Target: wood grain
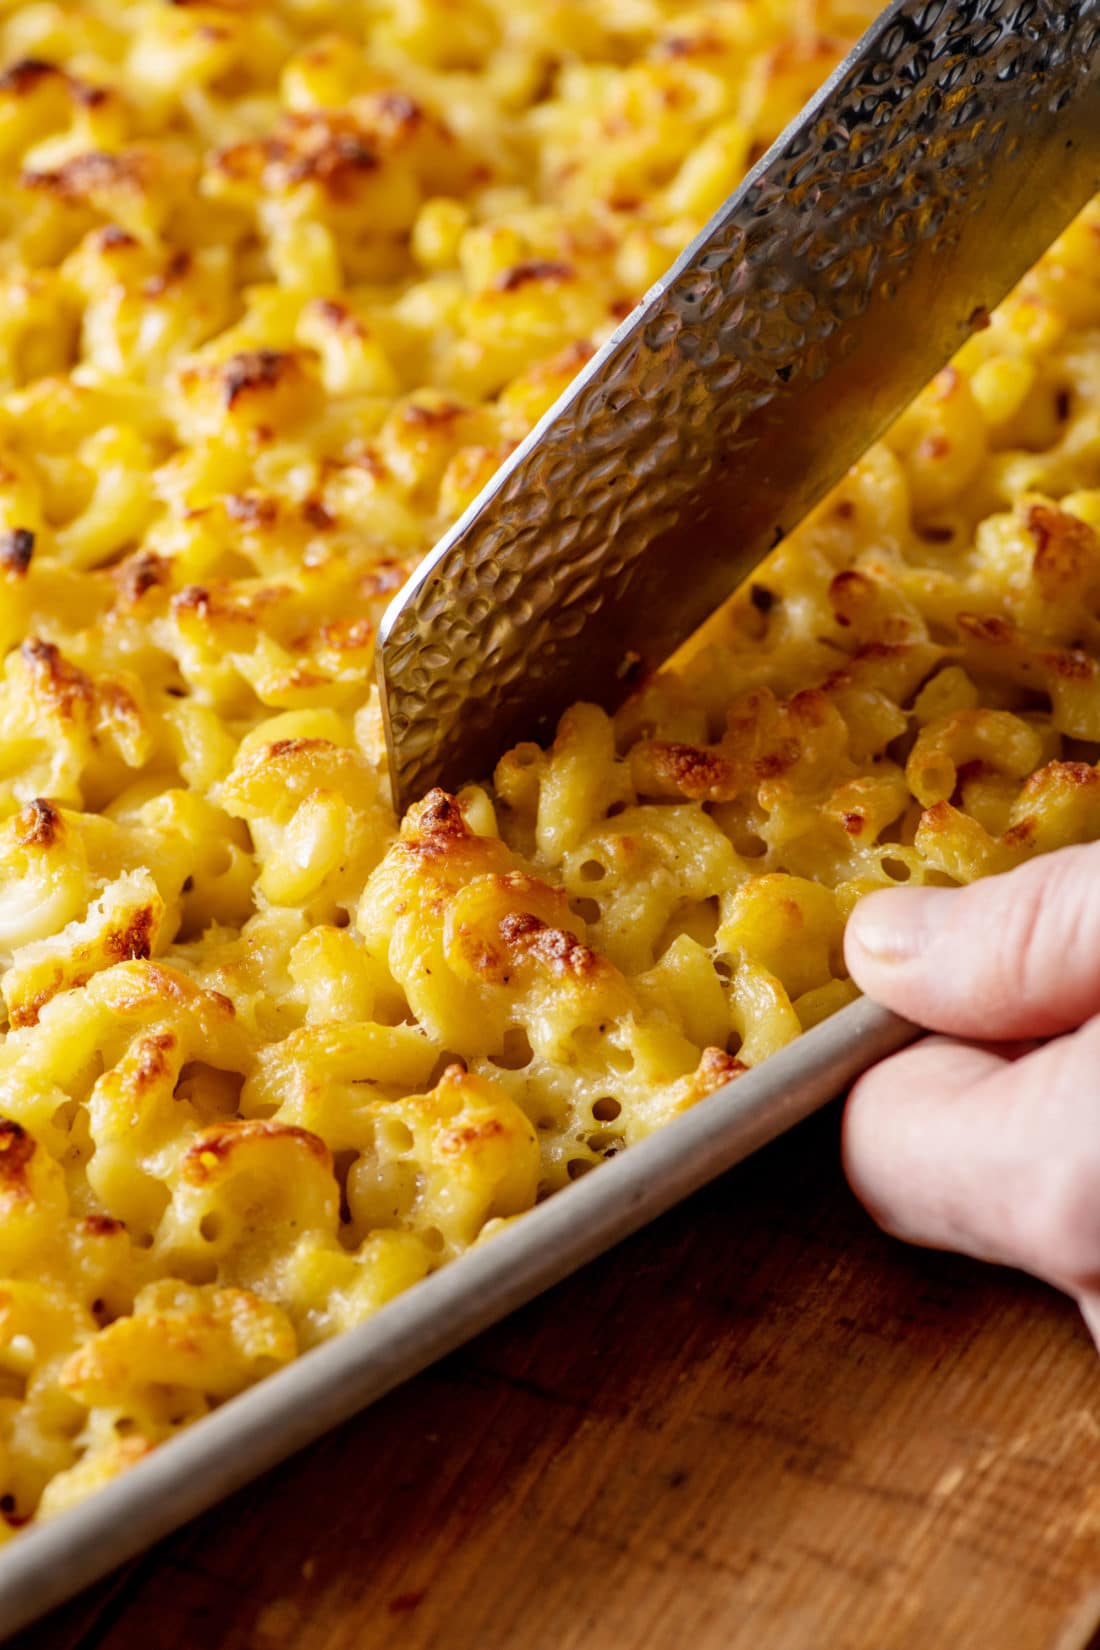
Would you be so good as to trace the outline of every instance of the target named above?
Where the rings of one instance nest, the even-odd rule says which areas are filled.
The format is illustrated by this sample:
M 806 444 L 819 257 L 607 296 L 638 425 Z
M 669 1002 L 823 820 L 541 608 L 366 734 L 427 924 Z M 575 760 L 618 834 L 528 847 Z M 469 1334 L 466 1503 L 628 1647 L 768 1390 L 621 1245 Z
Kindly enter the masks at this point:
M 101 1588 L 18 1640 L 19 1650 L 529 1650 L 921 1650 L 952 1644 L 1050 1650 L 1071 1631 L 1100 1575 L 1100 1363 L 1071 1305 L 1027 1279 L 949 1257 L 905 1249 L 878 1234 L 851 1200 L 837 1169 L 834 1115 L 814 1121 L 308 1452 L 172 1539 L 107 1590 Z

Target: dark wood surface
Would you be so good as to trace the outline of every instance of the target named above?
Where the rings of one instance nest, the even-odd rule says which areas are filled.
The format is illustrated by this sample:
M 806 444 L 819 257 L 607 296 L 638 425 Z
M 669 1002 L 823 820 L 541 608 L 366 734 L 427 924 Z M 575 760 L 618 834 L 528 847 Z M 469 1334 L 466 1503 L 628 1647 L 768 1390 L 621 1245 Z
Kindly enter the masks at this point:
M 1064 1650 L 1089 1642 L 1090 1596 L 1100 1578 L 1100 1363 L 1071 1305 L 1028 1279 L 950 1257 L 906 1249 L 879 1235 L 848 1195 L 837 1165 L 835 1110 L 744 1165 L 652 1227 L 17 1641 L 20 1650 L 573 1650 L 930 1650 L 948 1646 Z

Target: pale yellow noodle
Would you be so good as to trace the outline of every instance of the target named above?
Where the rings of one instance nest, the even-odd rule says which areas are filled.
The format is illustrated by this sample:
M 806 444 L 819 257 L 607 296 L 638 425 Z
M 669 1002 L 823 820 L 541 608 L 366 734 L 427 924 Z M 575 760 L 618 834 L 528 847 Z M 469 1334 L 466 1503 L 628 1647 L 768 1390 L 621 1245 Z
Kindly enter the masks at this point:
M 226 0 L 39 0 L 0 12 L 0 820 L 0 1534 L 69 1505 L 209 1408 L 384 1301 L 851 999 L 841 932 L 854 900 L 893 881 L 962 881 L 1099 832 L 1100 213 L 1087 211 L 964 351 L 674 666 L 615 717 L 577 705 L 549 751 L 522 745 L 456 799 L 434 793 L 397 829 L 389 802 L 370 667 L 378 616 L 403 577 L 837 60 L 873 11 L 861 0 Z

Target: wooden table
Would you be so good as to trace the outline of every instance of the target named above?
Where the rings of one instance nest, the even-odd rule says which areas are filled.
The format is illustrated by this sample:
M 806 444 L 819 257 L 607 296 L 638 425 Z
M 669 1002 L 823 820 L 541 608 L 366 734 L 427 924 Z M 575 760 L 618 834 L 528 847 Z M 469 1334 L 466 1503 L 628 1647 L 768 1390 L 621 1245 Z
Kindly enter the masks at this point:
M 1100 1578 L 1100 1363 L 1071 1305 L 1029 1280 L 950 1257 L 908 1250 L 878 1235 L 847 1193 L 837 1166 L 835 1112 L 806 1126 L 293 1462 L 250 1488 L 18 1642 L 21 1650 L 627 1650 L 1047 1650 L 1090 1642 L 1082 1602 Z

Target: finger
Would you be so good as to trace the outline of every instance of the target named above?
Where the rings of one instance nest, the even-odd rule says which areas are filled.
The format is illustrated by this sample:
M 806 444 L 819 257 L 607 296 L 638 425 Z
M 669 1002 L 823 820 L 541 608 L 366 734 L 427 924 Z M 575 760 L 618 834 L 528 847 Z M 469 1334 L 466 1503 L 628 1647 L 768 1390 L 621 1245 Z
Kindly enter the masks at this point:
M 928 1246 L 955 1249 L 985 1259 L 1023 1267 L 1084 1300 L 1100 1290 L 1100 1019 L 1013 1062 L 988 1050 L 933 1037 L 872 1069 L 854 1086 L 846 1107 L 843 1131 L 844 1164 L 854 1190 L 880 1224 L 893 1234 Z
M 844 953 L 853 978 L 868 995 L 931 1029 L 964 1037 L 997 1038 L 1045 1037 L 1078 1025 L 1100 1009 L 1100 845 L 1064 849 L 1005 874 L 957 890 L 925 887 L 876 892 L 858 903 L 848 923 Z
M 967 1156 L 967 1137 L 973 1127 L 958 1098 L 1006 1069 L 1007 1061 L 998 1053 L 932 1036 L 869 1070 L 853 1087 L 845 1108 L 842 1130 L 843 1165 L 853 1189 L 877 1222 L 896 1237 L 932 1246 L 958 1249 L 990 1259 L 1000 1239 L 995 1230 L 986 1235 L 977 1229 L 969 1185 L 963 1183 L 959 1171 Z

